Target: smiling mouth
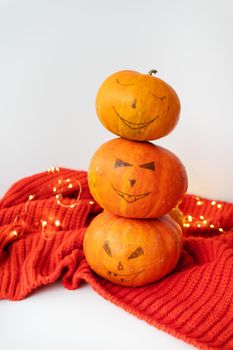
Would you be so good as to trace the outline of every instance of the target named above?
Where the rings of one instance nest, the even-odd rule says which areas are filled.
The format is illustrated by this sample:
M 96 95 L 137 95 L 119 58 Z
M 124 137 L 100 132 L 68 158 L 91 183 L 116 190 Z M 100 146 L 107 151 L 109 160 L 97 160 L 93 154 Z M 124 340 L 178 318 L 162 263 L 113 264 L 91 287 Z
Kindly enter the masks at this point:
M 132 203 L 143 198 L 151 193 L 152 192 L 148 192 L 141 194 L 129 194 L 121 191 L 117 189 L 112 185 L 112 187 L 116 193 L 126 201 L 129 203 Z
M 104 268 L 108 276 L 110 276 L 117 279 L 118 280 L 120 280 L 122 282 L 126 282 L 131 281 L 140 275 L 144 270 L 143 270 L 129 274 L 120 274 L 113 272 L 109 270 L 103 265 Z
M 113 108 L 115 112 L 121 121 L 127 126 L 132 129 L 139 129 L 147 127 L 148 125 L 152 123 L 157 119 L 160 117 L 158 116 L 157 116 L 151 120 L 147 122 L 143 123 L 136 123 L 130 122 L 126 119 L 121 116 L 120 115 L 116 110 L 114 106 L 113 107 Z

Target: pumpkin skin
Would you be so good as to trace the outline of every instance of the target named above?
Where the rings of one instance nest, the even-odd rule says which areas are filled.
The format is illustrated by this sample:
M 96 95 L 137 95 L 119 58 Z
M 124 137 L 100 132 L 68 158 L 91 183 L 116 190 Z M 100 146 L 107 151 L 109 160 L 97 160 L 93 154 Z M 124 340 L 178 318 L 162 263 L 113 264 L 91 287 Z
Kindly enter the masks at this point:
M 172 87 L 162 80 L 149 74 L 143 74 L 133 71 L 127 70 L 118 72 L 112 75 L 105 80 L 100 87 L 97 93 L 96 102 L 96 111 L 99 118 L 102 123 L 107 129 L 115 134 L 128 139 L 141 141 L 158 139 L 166 135 L 172 131 L 178 122 L 180 111 L 180 101 L 175 91 Z
M 180 226 L 168 215 L 157 219 L 149 219 L 145 220 L 129 219 L 116 216 L 105 211 L 95 217 L 87 229 L 84 239 L 84 253 L 88 263 L 92 269 L 99 275 L 112 282 L 120 285 L 133 287 L 140 286 L 156 281 L 172 271 L 179 259 L 182 248 L 182 235 Z
M 93 156 L 90 163 L 88 174 L 88 180 L 90 191 L 97 202 L 105 209 L 116 215 L 132 218 L 155 218 L 166 214 L 179 203 L 187 188 L 187 176 L 184 167 L 180 161 L 172 152 L 148 142 L 141 142 L 131 141 L 121 138 L 117 138 L 107 142 L 100 147 Z
M 169 214 L 173 220 L 174 220 L 180 225 L 181 229 L 183 229 L 184 219 L 184 215 L 182 211 L 178 208 L 173 208 L 169 213 Z

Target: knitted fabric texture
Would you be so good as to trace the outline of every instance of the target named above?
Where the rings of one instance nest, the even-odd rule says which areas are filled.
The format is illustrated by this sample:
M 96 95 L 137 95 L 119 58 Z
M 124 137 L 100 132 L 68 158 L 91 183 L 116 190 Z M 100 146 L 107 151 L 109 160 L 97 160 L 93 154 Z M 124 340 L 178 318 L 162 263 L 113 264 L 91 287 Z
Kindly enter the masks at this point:
M 202 216 L 212 224 L 212 228 L 202 227 L 193 227 L 186 230 L 184 237 L 184 245 L 181 258 L 175 270 L 159 281 L 143 287 L 132 288 L 122 287 L 108 282 L 91 271 L 83 255 L 82 244 L 85 229 L 93 217 L 102 210 L 93 200 L 89 192 L 85 172 L 65 169 L 60 169 L 59 173 L 50 174 L 46 172 L 26 178 L 13 185 L 0 202 L 0 299 L 18 300 L 23 299 L 39 287 L 53 282 L 60 278 L 65 288 L 76 289 L 82 281 L 88 282 L 96 292 L 120 307 L 151 324 L 201 349 L 210 349 L 233 350 L 233 344 L 233 230 L 233 204 L 221 202 L 221 209 L 206 199 L 201 200 L 201 205 L 197 205 L 196 197 L 187 194 L 180 206 L 184 214 L 196 217 Z M 76 203 L 77 189 L 70 189 L 63 192 L 66 203 L 75 205 L 59 205 L 54 194 L 53 190 L 60 177 L 81 183 L 82 191 L 81 199 Z M 51 238 L 43 234 L 43 220 L 50 225 Z M 59 220 L 60 227 L 57 231 L 54 225 L 55 220 Z M 223 234 L 218 230 L 219 226 L 223 229 Z M 28 201 L 33 194 L 33 199 Z

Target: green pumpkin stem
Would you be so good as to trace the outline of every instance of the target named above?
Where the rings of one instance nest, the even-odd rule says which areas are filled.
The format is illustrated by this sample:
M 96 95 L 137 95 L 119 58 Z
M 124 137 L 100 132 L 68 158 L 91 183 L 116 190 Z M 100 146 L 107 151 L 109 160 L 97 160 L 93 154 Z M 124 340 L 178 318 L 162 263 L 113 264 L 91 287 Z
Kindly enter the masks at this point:
M 152 75 L 157 73 L 158 71 L 153 69 L 149 71 L 148 74 L 152 76 Z

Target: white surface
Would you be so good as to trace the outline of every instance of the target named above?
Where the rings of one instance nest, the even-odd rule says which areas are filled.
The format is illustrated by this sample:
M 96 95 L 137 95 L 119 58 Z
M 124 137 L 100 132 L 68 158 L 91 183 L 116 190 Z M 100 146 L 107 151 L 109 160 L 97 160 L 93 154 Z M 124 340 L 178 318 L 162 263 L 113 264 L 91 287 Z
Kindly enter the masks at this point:
M 131 69 L 146 73 L 153 67 L 159 71 L 158 76 L 172 85 L 180 97 L 182 105 L 181 119 L 176 129 L 169 135 L 157 142 L 170 149 L 178 155 L 186 166 L 189 177 L 189 192 L 217 199 L 233 200 L 232 179 L 233 120 L 232 115 L 233 53 L 233 0 L 142 0 L 87 0 L 83 1 L 73 0 L 20 0 L 0 0 L 0 108 L 1 128 L 0 151 L 1 166 L 0 177 L 0 193 L 3 194 L 10 184 L 22 177 L 44 170 L 53 165 L 87 169 L 91 156 L 100 144 L 114 136 L 103 128 L 95 114 L 95 95 L 100 84 L 111 73 L 124 69 Z
M 69 349 L 92 350 L 127 350 L 131 349 L 182 350 L 194 349 L 195 348 L 149 325 L 116 306 L 107 301 L 94 292 L 87 284 L 75 291 L 69 291 L 63 288 L 60 283 L 56 283 L 37 292 L 29 298 L 19 302 L 2 301 L 0 311 L 0 348 L 3 350 L 60 350 Z
M 110 74 L 121 69 L 131 69 L 147 73 L 152 67 L 159 71 L 158 76 L 172 85 L 180 97 L 182 105 L 181 119 L 176 129 L 169 135 L 157 142 L 176 153 L 186 166 L 189 178 L 189 191 L 203 196 L 233 201 L 232 176 L 233 120 L 232 116 L 233 52 L 233 2 L 229 0 L 178 0 L 174 1 L 162 0 L 97 0 L 63 0 L 22 0 L 0 1 L 0 114 L 1 126 L 0 149 L 1 168 L 0 175 L 0 196 L 15 181 L 25 176 L 45 170 L 52 165 L 83 169 L 87 169 L 91 156 L 98 146 L 114 136 L 103 128 L 95 115 L 95 96 L 100 83 Z M 159 331 L 107 302 L 86 287 L 76 292 L 69 292 L 56 285 L 35 294 L 30 298 L 17 303 L 1 301 L 0 322 L 0 348 L 6 350 L 62 349 L 66 348 L 89 349 L 142 349 L 183 349 L 191 347 Z

